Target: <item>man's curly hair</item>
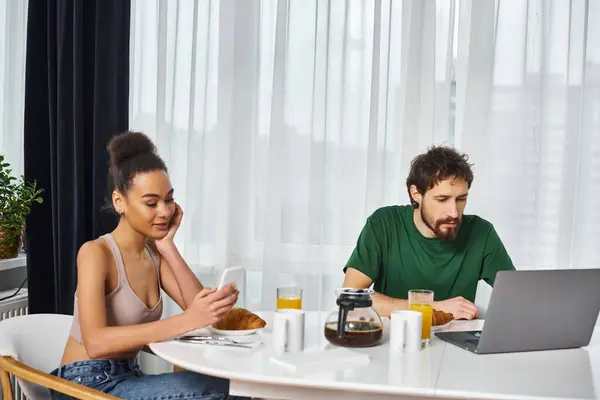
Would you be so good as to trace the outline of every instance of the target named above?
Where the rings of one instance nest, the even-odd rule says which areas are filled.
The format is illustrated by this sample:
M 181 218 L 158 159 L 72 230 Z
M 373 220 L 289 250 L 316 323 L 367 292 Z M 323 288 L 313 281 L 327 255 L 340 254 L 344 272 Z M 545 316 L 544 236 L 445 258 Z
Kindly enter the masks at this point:
M 412 197 L 410 193 L 410 189 L 411 185 L 415 185 L 420 194 L 424 195 L 426 191 L 432 188 L 441 181 L 450 178 L 461 178 L 465 180 L 470 188 L 473 180 L 472 164 L 468 163 L 468 156 L 450 147 L 442 146 L 433 146 L 425 153 L 419 155 L 412 160 L 410 172 L 406 181 L 407 189 L 412 206 L 416 209 L 420 206 Z

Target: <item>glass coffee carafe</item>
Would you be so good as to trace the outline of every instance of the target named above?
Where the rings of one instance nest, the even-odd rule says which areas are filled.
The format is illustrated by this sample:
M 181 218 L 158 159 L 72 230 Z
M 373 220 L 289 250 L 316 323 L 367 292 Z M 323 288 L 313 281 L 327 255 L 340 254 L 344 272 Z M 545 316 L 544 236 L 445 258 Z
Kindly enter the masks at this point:
M 369 289 L 363 289 L 343 288 L 336 291 L 338 309 L 330 314 L 326 320 L 324 332 L 326 338 L 330 343 L 338 346 L 351 347 L 368 347 L 378 345 L 381 340 L 383 332 L 383 325 L 380 316 L 372 307 L 372 302 L 373 290 Z

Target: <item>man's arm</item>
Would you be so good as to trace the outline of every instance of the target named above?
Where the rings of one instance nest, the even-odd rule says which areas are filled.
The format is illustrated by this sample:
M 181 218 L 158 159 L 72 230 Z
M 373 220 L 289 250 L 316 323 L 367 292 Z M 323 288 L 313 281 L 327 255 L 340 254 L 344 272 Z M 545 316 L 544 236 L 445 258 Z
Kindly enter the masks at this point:
M 515 270 L 515 267 L 508 253 L 494 227 L 492 226 L 489 232 L 485 246 L 484 255 L 480 277 L 491 286 L 493 287 L 497 272 L 503 270 Z
M 390 316 L 391 312 L 395 310 L 404 310 L 408 309 L 408 300 L 404 299 L 400 299 L 394 298 L 375 292 L 373 298 L 373 306 L 376 311 L 382 316 Z
M 383 248 L 387 248 L 387 234 L 378 221 L 377 212 L 376 212 L 368 218 L 360 234 L 355 248 L 345 267 L 345 276 L 343 287 L 350 288 L 364 289 L 369 288 L 378 277 L 380 273 L 380 269 L 384 267 L 382 263 L 383 254 Z M 379 293 L 375 293 L 373 297 L 373 308 L 381 315 L 388 315 L 394 309 L 403 307 L 407 307 L 406 301 L 396 299 L 383 295 Z
M 390 316 L 391 311 L 399 309 L 408 309 L 408 304 L 407 300 L 393 298 L 376 292 L 373 297 L 373 307 L 381 316 Z M 354 268 L 348 267 L 346 271 L 343 287 L 350 288 L 365 289 L 370 287 L 373 282 L 368 276 Z
M 476 306 L 462 297 L 456 297 L 448 300 L 432 303 L 435 309 L 453 314 L 455 319 L 472 319 L 478 317 L 478 312 Z M 404 310 L 408 309 L 408 300 L 395 298 L 391 297 L 375 292 L 373 298 L 373 307 L 380 316 L 389 316 L 393 310 Z M 349 266 L 346 271 L 346 276 L 342 287 L 364 289 L 369 288 L 373 282 L 367 275 Z
M 357 244 L 344 269 L 346 274 L 343 287 L 363 289 L 368 288 L 377 280 L 380 274 L 380 269 L 385 267 L 382 262 L 384 249 L 388 249 L 387 233 L 379 221 L 377 211 L 369 217 L 359 236 Z M 477 309 L 473 304 L 462 298 L 457 298 L 434 303 L 434 308 L 453 314 L 455 319 L 471 319 L 477 316 Z M 376 292 L 373 297 L 373 307 L 380 315 L 387 316 L 394 310 L 408 309 L 408 300 L 393 298 Z

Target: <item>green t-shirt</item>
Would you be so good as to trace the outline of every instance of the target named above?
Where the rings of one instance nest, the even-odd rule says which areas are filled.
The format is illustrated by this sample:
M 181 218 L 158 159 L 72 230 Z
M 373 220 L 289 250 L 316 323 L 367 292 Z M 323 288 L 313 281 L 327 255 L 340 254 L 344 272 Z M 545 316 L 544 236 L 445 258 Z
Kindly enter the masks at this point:
M 351 267 L 360 271 L 370 277 L 374 282 L 374 290 L 390 297 L 407 299 L 409 289 L 428 289 L 434 291 L 435 300 L 439 301 L 459 296 L 473 302 L 475 298 L 478 281 L 482 279 L 493 286 L 497 270 L 515 270 L 511 260 L 492 224 L 475 215 L 463 215 L 457 238 L 453 241 L 443 241 L 438 238 L 426 238 L 418 230 L 414 222 L 412 206 L 390 206 L 378 209 L 369 217 L 359 236 L 357 244 L 344 269 Z

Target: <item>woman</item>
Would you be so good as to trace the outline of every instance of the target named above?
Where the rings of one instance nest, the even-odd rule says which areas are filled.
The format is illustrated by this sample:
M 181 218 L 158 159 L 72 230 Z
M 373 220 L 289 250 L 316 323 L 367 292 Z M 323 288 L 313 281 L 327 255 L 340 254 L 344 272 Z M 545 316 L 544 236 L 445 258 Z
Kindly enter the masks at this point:
M 175 203 L 167 169 L 151 141 L 143 133 L 127 132 L 113 138 L 108 147 L 111 158 L 109 173 L 109 183 L 112 190 L 112 205 L 121 217 L 115 231 L 83 244 L 77 256 L 78 281 L 74 306 L 74 318 L 60 367 L 52 374 L 122 398 L 131 399 L 159 399 L 174 398 L 197 399 L 227 399 L 229 381 L 186 371 L 146 376 L 135 362 L 135 357 L 145 344 L 166 340 L 189 331 L 215 323 L 231 310 L 238 297 L 238 290 L 231 284 L 218 291 L 204 288 L 183 259 L 172 240 L 183 217 L 182 209 Z M 161 319 L 163 304 L 161 288 L 185 311 L 172 317 Z M 53 393 L 54 398 L 65 398 L 63 394 Z

